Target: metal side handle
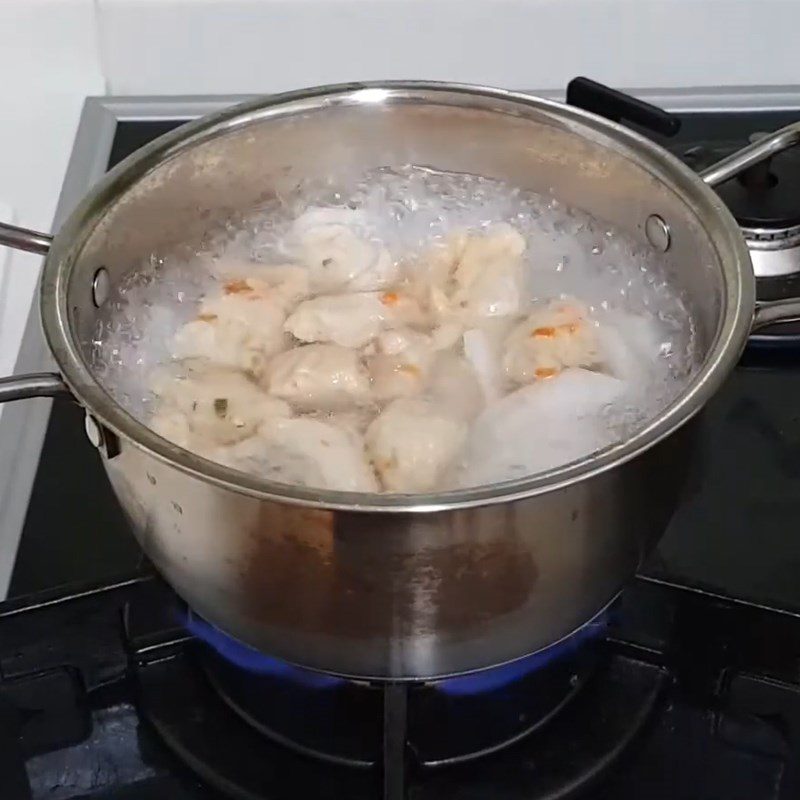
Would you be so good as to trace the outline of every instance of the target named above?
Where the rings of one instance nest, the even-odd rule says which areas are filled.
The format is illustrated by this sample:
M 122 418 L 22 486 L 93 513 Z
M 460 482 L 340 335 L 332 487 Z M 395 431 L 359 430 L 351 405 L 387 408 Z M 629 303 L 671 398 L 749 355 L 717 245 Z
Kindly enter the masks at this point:
M 769 158 L 800 143 L 800 121 L 789 125 L 757 141 L 721 160 L 715 164 L 700 172 L 700 177 L 710 186 L 714 187 Z
M 755 309 L 753 322 L 751 330 L 754 333 L 765 327 L 777 323 L 785 323 L 800 322 L 800 298 L 788 298 L 780 300 L 758 302 Z
M 47 254 L 53 239 L 51 235 L 20 227 L 0 222 L 0 244 L 16 249 L 43 255 Z
M 66 394 L 70 391 L 58 373 L 37 373 L 26 375 L 0 378 L 0 403 L 35 397 L 52 397 L 62 394 Z
M 766 136 L 723 159 L 700 173 L 700 176 L 708 186 L 714 187 L 790 148 L 800 144 L 800 122 L 795 122 Z M 756 332 L 763 328 L 776 323 L 800 322 L 800 298 L 787 298 L 782 300 L 757 302 L 751 332 Z
M 0 403 L 35 397 L 52 397 L 70 391 L 58 373 L 38 373 L 28 375 L 0 378 Z M 16 249 L 43 255 L 49 251 L 52 240 L 51 235 L 0 222 L 0 245 L 5 245 Z

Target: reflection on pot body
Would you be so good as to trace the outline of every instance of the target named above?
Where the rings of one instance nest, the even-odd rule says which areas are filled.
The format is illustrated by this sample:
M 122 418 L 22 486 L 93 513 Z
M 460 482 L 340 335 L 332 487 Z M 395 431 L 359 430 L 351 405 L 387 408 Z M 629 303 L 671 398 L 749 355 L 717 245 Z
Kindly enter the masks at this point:
M 632 462 L 587 481 L 536 498 L 504 504 L 430 514 L 377 514 L 309 509 L 262 500 L 215 487 L 172 468 L 129 443 L 105 466 L 145 551 L 191 608 L 226 632 L 271 655 L 303 666 L 363 677 L 433 677 L 491 666 L 541 649 L 571 633 L 612 599 L 665 528 L 682 486 L 692 434 L 691 424 Z

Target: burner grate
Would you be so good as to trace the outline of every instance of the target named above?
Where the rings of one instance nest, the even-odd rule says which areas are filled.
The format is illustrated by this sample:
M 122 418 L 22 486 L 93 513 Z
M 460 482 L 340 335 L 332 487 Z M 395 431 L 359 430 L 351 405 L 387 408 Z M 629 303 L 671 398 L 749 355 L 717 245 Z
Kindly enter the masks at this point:
M 140 670 L 141 712 L 167 745 L 205 783 L 236 800 L 280 800 L 291 797 L 346 797 L 350 800 L 400 800 L 411 795 L 417 800 L 495 796 L 499 785 L 509 800 L 549 800 L 572 797 L 606 773 L 637 738 L 657 706 L 670 677 L 663 668 L 611 651 L 584 687 L 547 725 L 510 747 L 481 759 L 445 768 L 426 768 L 417 762 L 408 745 L 409 686 L 391 683 L 382 689 L 383 727 L 377 736 L 382 743 L 381 762 L 362 769 L 334 766 L 317 758 L 308 758 L 271 740 L 245 721 L 213 690 L 197 660 L 187 653 L 143 666 Z
M 386 737 L 403 736 L 410 760 L 423 767 L 440 767 L 477 759 L 507 747 L 544 726 L 580 692 L 597 664 L 598 648 L 590 645 L 559 661 L 550 662 L 508 684 L 476 694 L 454 695 L 442 690 L 442 683 L 372 683 L 349 681 L 314 687 L 279 678 L 246 672 L 201 644 L 199 660 L 213 689 L 248 724 L 274 740 L 301 753 L 341 765 L 364 768 L 381 766 Z M 402 732 L 387 731 L 387 718 L 404 721 Z M 393 710 L 401 696 L 405 713 L 396 715 Z

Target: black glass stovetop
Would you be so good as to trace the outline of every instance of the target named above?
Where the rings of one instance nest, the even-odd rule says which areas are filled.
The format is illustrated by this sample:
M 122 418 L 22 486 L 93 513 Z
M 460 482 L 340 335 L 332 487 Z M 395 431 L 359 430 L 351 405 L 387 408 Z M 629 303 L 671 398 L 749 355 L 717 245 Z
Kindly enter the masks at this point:
M 375 729 L 376 764 L 371 767 L 334 766 L 276 743 L 231 711 L 212 679 L 207 647 L 184 632 L 174 598 L 149 572 L 84 431 L 82 412 L 68 400 L 55 399 L 11 585 L 11 600 L 0 606 L 0 799 L 5 800 L 134 800 L 217 798 L 387 798 L 523 799 L 582 797 L 603 799 L 784 800 L 800 796 L 800 525 L 800 348 L 751 348 L 704 414 L 690 491 L 645 570 L 612 611 L 608 626 L 594 644 L 598 666 L 550 721 L 512 747 L 463 765 L 428 769 L 401 740 L 419 712 L 420 702 L 411 688 L 377 687 L 365 706 L 380 705 L 384 712 Z M 737 112 L 685 114 L 680 135 L 663 143 L 699 167 L 745 144 L 750 133 L 778 128 L 800 117 L 798 112 Z M 110 164 L 182 121 L 125 121 L 118 123 Z M 320 700 L 300 694 L 294 714 L 314 729 L 313 714 L 303 714 Z M 474 722 L 453 726 L 452 737 L 466 736 Z M 502 710 L 511 690 L 504 688 L 492 703 Z M 343 713 L 338 694 L 321 701 Z M 454 714 L 463 714 L 464 705 L 453 701 Z
M 5 800 L 291 800 L 298 797 L 331 800 L 534 800 L 793 800 L 800 795 L 800 691 L 797 668 L 800 658 L 800 618 L 637 579 L 614 607 L 601 636 L 567 659 L 566 674 L 557 660 L 514 682 L 476 695 L 452 696 L 435 685 L 302 685 L 237 672 L 233 685 L 220 680 L 230 665 L 185 632 L 168 590 L 154 578 L 145 576 L 74 592 L 8 602 L 0 607 L 0 795 Z M 319 749 L 364 757 L 361 763 L 331 763 L 263 732 L 257 720 L 277 721 L 289 737 Z M 450 765 L 447 756 L 478 741 L 485 745 L 508 730 L 524 732 L 513 745 Z M 236 701 L 253 712 L 247 722 L 234 709 Z

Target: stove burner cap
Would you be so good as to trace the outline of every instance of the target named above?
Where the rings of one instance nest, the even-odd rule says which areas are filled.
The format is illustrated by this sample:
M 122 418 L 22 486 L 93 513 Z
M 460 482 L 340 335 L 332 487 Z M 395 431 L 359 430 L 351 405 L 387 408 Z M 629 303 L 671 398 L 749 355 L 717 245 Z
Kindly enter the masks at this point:
M 795 239 L 800 235 L 800 148 L 791 148 L 756 165 L 717 187 L 717 191 L 744 230 L 746 238 L 759 241 L 779 242 Z M 755 142 L 765 134 L 757 133 L 749 138 Z

